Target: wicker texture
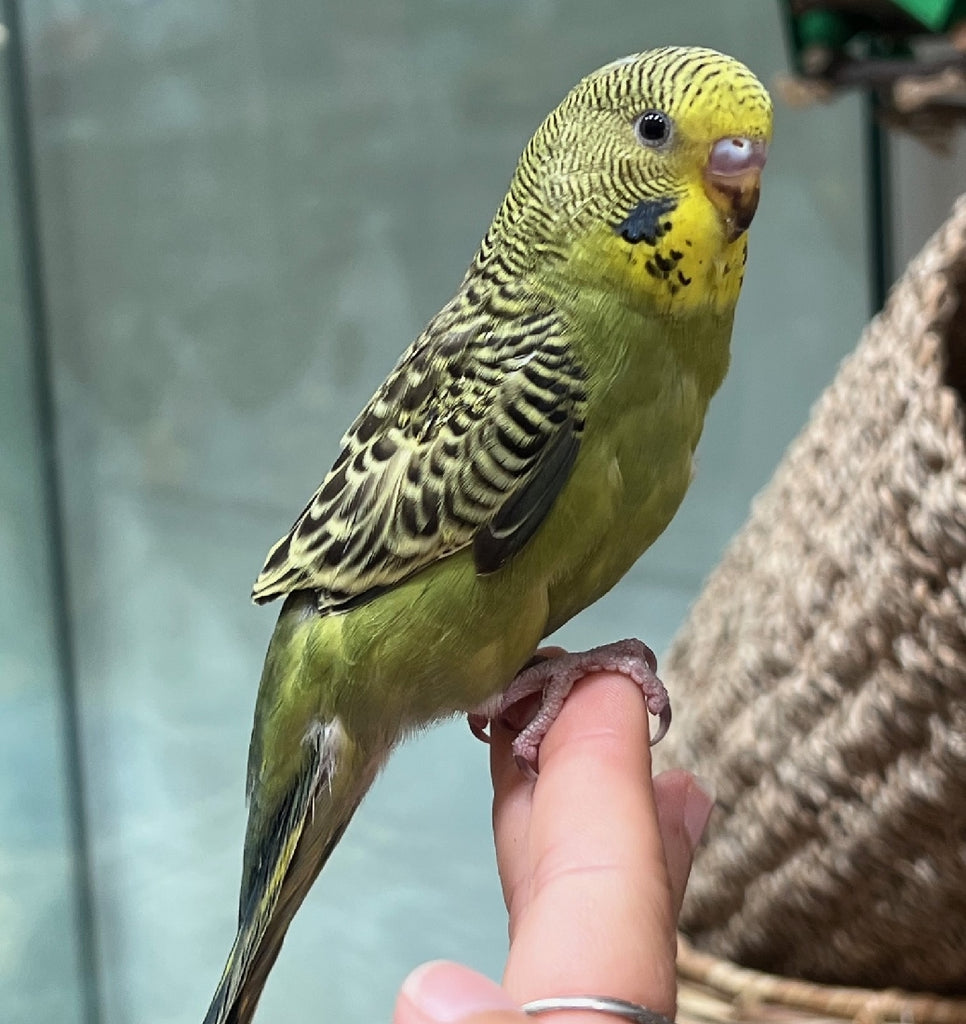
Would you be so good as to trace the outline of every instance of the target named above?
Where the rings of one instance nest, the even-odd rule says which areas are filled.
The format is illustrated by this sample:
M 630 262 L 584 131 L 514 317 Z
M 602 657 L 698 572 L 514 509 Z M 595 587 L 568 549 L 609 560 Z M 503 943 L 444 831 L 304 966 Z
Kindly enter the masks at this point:
M 770 975 L 732 964 L 696 950 L 681 938 L 678 953 L 678 1001 L 677 1024 L 854 1024 L 964 1024 L 966 1020 L 966 999 L 942 998 L 890 989 L 878 990 L 829 986 Z
M 746 966 L 821 982 L 966 994 L 966 456 L 962 394 L 966 379 L 966 197 L 912 265 L 820 401 L 704 590 L 671 650 L 663 675 L 675 702 L 675 725 L 657 753 L 662 766 L 681 764 L 715 781 L 719 804 L 696 862 L 680 924 L 697 947 Z

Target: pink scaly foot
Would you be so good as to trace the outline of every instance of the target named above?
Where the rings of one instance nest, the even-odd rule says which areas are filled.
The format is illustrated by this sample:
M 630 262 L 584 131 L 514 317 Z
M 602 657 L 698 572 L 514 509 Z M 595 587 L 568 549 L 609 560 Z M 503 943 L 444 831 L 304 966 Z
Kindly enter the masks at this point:
M 517 703 L 538 693 L 542 693 L 542 700 L 537 713 L 513 741 L 512 749 L 518 765 L 524 773 L 535 777 L 539 745 L 560 711 L 567 696 L 575 684 L 585 676 L 597 672 L 618 672 L 626 675 L 641 687 L 649 712 L 659 718 L 659 729 L 650 744 L 655 744 L 667 733 L 671 720 L 671 710 L 667 691 L 656 675 L 657 662 L 653 652 L 639 640 L 628 639 L 582 652 L 556 655 L 528 666 L 517 675 L 504 693 L 494 718 L 502 718 Z M 470 726 L 475 735 L 485 739 L 485 717 L 480 714 L 470 715 Z

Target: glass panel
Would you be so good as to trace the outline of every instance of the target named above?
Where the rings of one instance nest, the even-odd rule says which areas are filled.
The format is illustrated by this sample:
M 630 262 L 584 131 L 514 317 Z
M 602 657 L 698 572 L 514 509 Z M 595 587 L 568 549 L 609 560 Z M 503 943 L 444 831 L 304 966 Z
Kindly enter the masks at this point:
M 267 548 L 288 526 L 332 460 L 341 431 L 415 332 L 450 294 L 487 224 L 529 132 L 580 75 L 630 49 L 690 40 L 736 53 L 769 81 L 785 64 L 776 5 L 762 3 L 631 5 L 619 0 L 495 0 L 486 4 L 437 0 L 280 0 L 270 5 L 207 0 L 31 2 L 28 26 L 65 472 L 72 577 L 108 1023 L 200 1020 L 232 937 L 244 815 L 242 775 L 257 677 L 275 612 L 250 608 L 246 594 Z M 839 358 L 853 345 L 867 308 L 858 103 L 802 113 L 781 109 L 736 334 L 733 371 L 708 421 L 695 488 L 669 532 L 614 595 L 566 629 L 561 641 L 574 646 L 637 633 L 660 649 Z M 395 988 L 409 968 L 432 955 L 459 958 L 498 975 L 505 945 L 505 922 L 491 852 L 485 753 L 458 722 L 413 741 L 392 760 L 296 921 L 263 1000 L 262 1020 L 298 1019 L 317 1004 L 335 1021 L 388 1021 Z
M 81 994 L 67 801 L 69 791 L 62 748 L 61 689 L 51 588 L 50 529 L 43 485 L 42 454 L 30 336 L 27 329 L 13 179 L 12 141 L 7 113 L 9 109 L 7 31 L 0 23 L 0 182 L 0 283 L 0 493 L 0 923 L 0 1019 L 11 1024 L 70 1024 L 81 1020 Z

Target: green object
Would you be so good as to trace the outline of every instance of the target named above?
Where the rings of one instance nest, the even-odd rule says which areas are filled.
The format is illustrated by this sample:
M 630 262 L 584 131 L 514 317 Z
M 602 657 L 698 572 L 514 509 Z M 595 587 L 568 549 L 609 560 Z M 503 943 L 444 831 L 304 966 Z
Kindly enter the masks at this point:
M 895 0 L 895 4 L 916 19 L 929 30 L 937 33 L 946 31 L 951 25 L 955 21 L 966 16 L 966 0 Z
M 822 46 L 837 50 L 844 46 L 852 36 L 855 30 L 851 19 L 829 10 L 813 10 L 804 13 L 794 21 L 798 48 L 803 49 L 812 46 Z
M 849 4 L 831 2 L 796 14 L 794 0 L 780 0 L 791 44 L 793 62 L 798 73 L 807 73 L 802 62 L 803 54 L 811 48 L 818 48 L 836 53 L 841 53 L 854 38 L 865 37 L 869 40 L 870 51 L 877 55 L 910 56 L 911 52 L 910 39 L 915 35 L 930 33 L 943 34 L 958 21 L 966 18 L 966 0 L 893 0 L 889 3 Z M 916 31 L 909 18 L 918 23 L 922 31 Z
M 612 63 L 580 82 L 541 126 L 525 150 L 505 198 L 455 297 L 432 319 L 346 434 L 337 462 L 289 534 L 272 549 L 253 590 L 257 601 L 286 598 L 265 662 L 257 701 L 248 772 L 249 815 L 236 939 L 205 1024 L 247 1023 L 296 910 L 393 746 L 412 731 L 450 715 L 492 708 L 542 639 L 612 587 L 669 523 L 688 487 L 707 405 L 724 377 L 764 148 L 771 133 L 771 104 L 765 89 L 743 65 L 712 51 L 669 48 Z

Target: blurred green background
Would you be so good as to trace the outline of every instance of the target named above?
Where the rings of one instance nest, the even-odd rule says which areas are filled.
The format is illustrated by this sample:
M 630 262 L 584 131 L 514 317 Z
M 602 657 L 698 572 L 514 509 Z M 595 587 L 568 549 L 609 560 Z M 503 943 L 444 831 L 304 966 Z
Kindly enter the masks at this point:
M 29 91 L 19 102 L 9 0 L 0 40 L 0 711 L 0 1019 L 8 1024 L 187 1024 L 201 1020 L 232 938 L 244 821 L 243 774 L 257 675 L 277 610 L 252 608 L 247 593 L 268 547 L 286 530 L 334 457 L 338 435 L 411 338 L 453 290 L 482 235 L 529 133 L 579 76 L 624 53 L 671 42 L 709 45 L 741 57 L 768 83 L 786 66 L 777 4 L 763 0 L 651 2 L 551 0 L 34 0 L 18 6 Z M 708 419 L 697 481 L 672 527 L 616 592 L 565 629 L 559 641 L 574 647 L 638 634 L 660 651 L 839 360 L 853 345 L 869 310 L 864 105 L 854 96 L 827 108 L 779 112 L 735 335 L 733 369 Z M 444 955 L 500 975 L 506 927 L 491 848 L 486 751 L 456 722 L 412 742 L 392 760 L 295 922 L 261 1004 L 260 1021 L 387 1022 L 398 983 L 417 962 Z M 962 144 L 945 163 L 906 141 L 895 143 L 892 206 L 900 264 L 941 221 L 964 173 Z M 29 116 L 33 161 L 28 209 L 14 169 L 27 170 L 20 112 Z M 39 249 L 23 227 L 36 219 Z

